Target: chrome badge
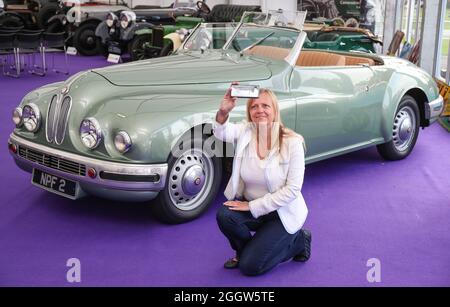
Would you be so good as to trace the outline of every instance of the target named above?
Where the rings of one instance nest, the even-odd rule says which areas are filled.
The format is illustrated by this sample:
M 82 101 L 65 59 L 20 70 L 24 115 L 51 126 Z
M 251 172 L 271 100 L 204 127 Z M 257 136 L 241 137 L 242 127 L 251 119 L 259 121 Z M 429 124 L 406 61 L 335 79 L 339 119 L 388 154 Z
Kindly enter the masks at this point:
M 61 90 L 61 94 L 64 95 L 68 93 L 69 91 L 69 87 L 68 86 L 64 86 Z

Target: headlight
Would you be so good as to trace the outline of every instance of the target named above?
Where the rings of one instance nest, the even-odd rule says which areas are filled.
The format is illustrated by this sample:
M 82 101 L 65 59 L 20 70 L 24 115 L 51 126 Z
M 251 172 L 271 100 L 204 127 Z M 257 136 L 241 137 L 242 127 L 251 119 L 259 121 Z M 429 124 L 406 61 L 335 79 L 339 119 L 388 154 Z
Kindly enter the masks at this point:
M 128 27 L 129 23 L 129 21 L 127 20 L 121 20 L 121 27 L 125 29 L 126 28 Z
M 118 19 L 116 15 L 112 13 L 108 13 L 106 21 L 106 23 L 109 28 L 113 27 L 115 20 L 117 20 Z
M 130 24 L 132 22 L 136 20 L 136 15 L 134 12 L 130 11 L 123 11 L 120 16 L 120 22 L 121 26 L 123 29 L 127 28 Z
M 22 117 L 23 123 L 26 129 L 31 132 L 35 132 L 39 129 L 40 123 L 40 118 L 41 120 L 40 113 L 39 109 L 35 104 L 31 103 L 24 106 L 22 112 Z
M 119 152 L 124 153 L 128 151 L 131 147 L 132 146 L 132 142 L 130 137 L 127 132 L 123 131 L 119 131 L 116 135 L 114 139 L 114 143 L 115 147 Z
M 67 23 L 67 19 L 68 18 L 64 17 L 62 19 L 62 25 L 66 25 Z
M 100 126 L 98 122 L 95 118 L 88 118 L 83 120 L 80 126 L 80 135 L 82 142 L 87 148 L 92 149 L 96 148 L 98 146 L 102 139 L 102 134 Z
M 181 41 L 184 41 L 187 36 L 189 33 L 189 31 L 187 29 L 183 28 L 176 30 L 176 32 L 179 36 Z
M 107 26 L 110 28 L 113 26 L 114 22 L 115 21 L 111 19 L 107 19 L 106 22 Z
M 14 109 L 12 119 L 14 123 L 17 127 L 21 126 L 23 122 L 22 115 L 22 108 L 18 107 Z

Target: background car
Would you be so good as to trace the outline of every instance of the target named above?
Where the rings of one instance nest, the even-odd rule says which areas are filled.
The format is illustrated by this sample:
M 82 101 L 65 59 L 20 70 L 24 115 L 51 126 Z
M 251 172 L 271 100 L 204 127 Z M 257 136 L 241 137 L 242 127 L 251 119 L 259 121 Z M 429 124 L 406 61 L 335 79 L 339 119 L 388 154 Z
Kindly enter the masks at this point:
M 232 22 L 239 21 L 242 15 L 246 11 L 261 11 L 260 6 L 254 5 L 234 5 L 218 4 L 211 10 L 204 1 L 196 1 L 198 12 L 192 16 L 179 16 L 174 19 L 174 24 L 168 25 L 158 25 L 148 24 L 146 19 L 139 22 L 139 18 L 132 30 L 121 32 L 127 35 L 121 35 L 115 38 L 107 36 L 102 36 L 102 41 L 108 41 L 109 38 L 114 38 L 108 42 L 113 42 L 122 46 L 127 45 L 131 60 L 139 60 L 168 55 L 178 48 L 188 35 L 190 30 L 202 21 L 215 22 Z M 98 29 L 99 33 L 100 27 L 105 28 L 102 22 Z M 102 33 L 107 33 L 103 29 Z
M 125 0 L 112 0 L 108 1 L 83 1 L 80 5 L 61 3 L 58 14 L 49 19 L 47 31 L 53 33 L 66 32 L 68 44 L 76 48 L 80 54 L 88 56 L 93 55 L 100 54 L 102 50 L 100 42 L 95 35 L 95 30 L 99 23 L 104 20 L 109 12 L 116 12 L 118 15 L 121 11 L 129 9 L 128 4 Z M 160 6 L 148 5 L 140 5 L 133 7 L 137 10 L 162 10 L 164 9 L 170 11 L 172 7 L 162 8 Z
M 0 11 L 0 27 L 20 28 L 19 27 L 30 29 L 42 29 L 46 28 L 48 20 L 56 13 L 58 5 L 58 0 L 2 0 Z
M 324 26 L 319 29 L 304 29 L 307 33 L 307 40 L 304 46 L 305 48 L 333 50 L 352 51 L 369 52 L 374 53 L 376 50 L 376 45 L 382 46 L 382 41 L 371 32 L 366 29 L 350 27 L 344 27 Z
M 74 75 L 66 81 L 47 85 L 27 94 L 12 115 L 16 126 L 8 142 L 10 153 L 19 167 L 32 173 L 32 183 L 50 191 L 74 199 L 90 194 L 125 201 L 153 201 L 152 208 L 159 219 L 172 223 L 186 222 L 201 215 L 214 200 L 220 188 L 224 163 L 233 156 L 233 145 L 221 143 L 213 137 L 216 112 L 225 92 L 233 81 L 272 89 L 278 98 L 284 124 L 303 136 L 307 145 L 306 164 L 375 145 L 382 157 L 389 160 L 405 159 L 414 148 L 420 129 L 428 126 L 437 119 L 443 108 L 443 100 L 433 79 L 428 73 L 409 62 L 401 59 L 373 54 L 303 49 L 307 34 L 302 30 L 302 12 L 295 18 L 288 18 L 279 12 L 269 14 L 255 13 L 251 23 L 206 23 L 199 25 L 172 56 L 90 70 Z M 230 122 L 239 122 L 246 118 L 246 102 L 240 99 L 230 115 Z

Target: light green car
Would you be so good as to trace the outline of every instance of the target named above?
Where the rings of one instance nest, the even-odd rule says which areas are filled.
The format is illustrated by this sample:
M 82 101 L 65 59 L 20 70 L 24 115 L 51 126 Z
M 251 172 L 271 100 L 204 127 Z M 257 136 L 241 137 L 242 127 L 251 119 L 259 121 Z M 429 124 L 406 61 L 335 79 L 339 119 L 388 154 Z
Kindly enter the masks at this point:
M 172 223 L 184 222 L 198 217 L 214 200 L 220 188 L 224 157 L 233 156 L 233 146 L 224 146 L 211 135 L 216 112 L 223 96 L 232 81 L 273 89 L 279 99 L 284 124 L 303 135 L 307 145 L 306 162 L 310 163 L 376 145 L 383 158 L 393 160 L 405 158 L 413 149 L 421 127 L 427 127 L 437 119 L 443 108 L 443 101 L 431 76 L 423 70 L 402 59 L 371 54 L 301 50 L 307 34 L 300 30 L 301 24 L 293 25 L 271 19 L 265 23 L 199 24 L 174 55 L 166 57 L 90 70 L 74 75 L 66 81 L 47 85 L 28 93 L 14 111 L 13 120 L 16 126 L 8 141 L 10 153 L 19 167 L 32 173 L 32 183 L 54 193 L 75 199 L 90 194 L 117 200 L 136 201 L 156 200 L 151 204 L 160 220 Z M 237 122 L 245 118 L 245 99 L 239 99 L 238 105 L 232 112 L 230 121 Z

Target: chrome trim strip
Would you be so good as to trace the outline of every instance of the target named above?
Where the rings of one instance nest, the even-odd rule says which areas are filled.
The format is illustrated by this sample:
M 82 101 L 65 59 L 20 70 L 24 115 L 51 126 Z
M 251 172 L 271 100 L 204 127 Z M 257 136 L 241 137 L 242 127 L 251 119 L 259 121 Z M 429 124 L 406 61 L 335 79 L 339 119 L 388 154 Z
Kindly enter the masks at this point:
M 33 168 L 38 168 L 44 171 L 79 182 L 80 184 L 97 185 L 109 189 L 113 189 L 135 191 L 161 191 L 165 186 L 168 167 L 167 163 L 161 164 L 136 164 L 112 162 L 92 158 L 62 151 L 31 142 L 11 133 L 9 142 L 19 146 L 24 146 L 30 149 L 85 165 L 87 169 L 92 167 L 96 170 L 98 175 L 102 171 L 118 174 L 143 176 L 159 174 L 160 180 L 154 183 L 150 182 L 129 182 L 101 179 L 99 175 L 93 179 L 87 176 L 82 176 L 64 172 L 30 161 L 10 152 L 16 160 Z
M 429 102 L 428 105 L 430 112 L 429 114 L 430 116 L 431 117 L 427 119 L 433 120 L 438 118 L 442 112 L 444 108 L 444 101 L 442 96 L 440 94 L 438 98 L 434 100 Z

